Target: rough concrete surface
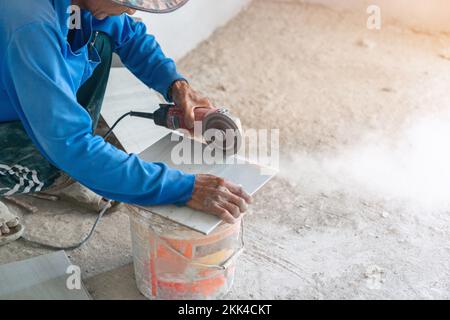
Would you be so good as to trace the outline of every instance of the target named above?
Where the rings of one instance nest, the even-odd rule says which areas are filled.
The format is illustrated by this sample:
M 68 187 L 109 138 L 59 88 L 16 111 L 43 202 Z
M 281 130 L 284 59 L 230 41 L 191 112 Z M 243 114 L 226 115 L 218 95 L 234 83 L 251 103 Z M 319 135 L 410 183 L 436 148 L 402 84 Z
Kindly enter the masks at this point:
M 394 25 L 384 25 L 380 32 L 366 30 L 366 15 L 339 13 L 321 6 L 306 5 L 299 1 L 256 0 L 249 8 L 181 61 L 180 68 L 191 80 L 193 86 L 207 94 L 219 105 L 227 106 L 240 117 L 247 128 L 277 128 L 281 130 L 281 171 L 279 176 L 258 193 L 246 222 L 246 252 L 240 259 L 234 289 L 227 298 L 246 299 L 423 299 L 450 298 L 450 220 L 448 195 L 450 191 L 449 156 L 450 63 L 449 59 L 450 37 L 444 34 L 423 34 Z M 127 218 L 123 209 L 106 217 L 90 243 L 70 254 L 72 261 L 82 267 L 86 278 L 131 262 L 130 236 Z M 82 231 L 88 230 L 95 216 L 60 203 L 49 204 L 39 201 L 44 208 L 36 215 L 24 214 L 28 230 L 32 235 L 58 242 L 73 242 Z M 19 242 L 0 248 L 0 264 L 44 253 Z

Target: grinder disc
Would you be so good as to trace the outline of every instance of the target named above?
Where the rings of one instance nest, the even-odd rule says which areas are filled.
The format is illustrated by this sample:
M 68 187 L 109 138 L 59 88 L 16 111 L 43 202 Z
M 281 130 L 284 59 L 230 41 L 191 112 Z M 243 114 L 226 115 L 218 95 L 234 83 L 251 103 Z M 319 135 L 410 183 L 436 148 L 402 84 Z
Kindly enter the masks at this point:
M 242 142 L 242 133 L 240 121 L 239 119 L 232 116 L 227 109 L 218 109 L 207 114 L 203 120 L 203 135 L 207 143 L 212 144 L 218 149 L 223 151 L 227 154 L 235 154 L 240 150 Z

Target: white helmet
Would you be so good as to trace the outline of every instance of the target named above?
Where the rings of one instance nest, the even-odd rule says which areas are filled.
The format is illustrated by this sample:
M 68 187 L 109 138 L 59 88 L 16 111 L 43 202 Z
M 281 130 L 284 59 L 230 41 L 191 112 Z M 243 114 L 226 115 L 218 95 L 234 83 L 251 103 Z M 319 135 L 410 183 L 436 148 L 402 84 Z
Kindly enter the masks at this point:
M 174 11 L 186 4 L 190 0 L 112 0 L 119 4 L 134 9 L 154 13 L 166 13 Z

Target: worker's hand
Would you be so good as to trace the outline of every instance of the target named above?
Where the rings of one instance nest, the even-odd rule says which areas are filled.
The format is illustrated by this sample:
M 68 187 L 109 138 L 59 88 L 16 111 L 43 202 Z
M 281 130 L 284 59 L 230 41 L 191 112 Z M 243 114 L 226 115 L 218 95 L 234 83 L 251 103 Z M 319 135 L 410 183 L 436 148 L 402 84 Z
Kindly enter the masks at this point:
M 191 87 L 185 80 L 179 80 L 181 81 L 176 81 L 172 87 L 171 96 L 174 103 L 179 107 L 185 110 L 185 122 L 188 129 L 193 129 L 195 121 L 194 109 L 199 107 L 208 108 L 213 108 L 212 104 L 208 98 L 204 97 L 191 88 Z
M 248 206 L 252 201 L 251 196 L 246 193 L 241 187 L 216 176 L 200 174 L 196 176 L 196 180 L 192 198 L 187 204 L 190 208 L 212 214 L 217 216 L 226 222 L 232 224 L 247 210 Z

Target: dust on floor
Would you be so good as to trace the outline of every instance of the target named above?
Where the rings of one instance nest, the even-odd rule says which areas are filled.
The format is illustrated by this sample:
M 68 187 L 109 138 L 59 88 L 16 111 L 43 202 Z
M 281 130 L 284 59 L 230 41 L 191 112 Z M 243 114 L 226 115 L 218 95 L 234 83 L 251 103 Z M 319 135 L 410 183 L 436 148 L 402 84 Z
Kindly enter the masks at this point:
M 341 13 L 319 6 L 303 4 L 299 1 L 257 0 L 244 12 L 181 61 L 180 68 L 191 80 L 193 86 L 207 94 L 219 105 L 227 106 L 240 117 L 247 128 L 277 128 L 281 130 L 281 174 L 259 193 L 246 221 L 246 253 L 241 257 L 234 287 L 228 298 L 245 299 L 263 299 L 450 298 L 450 214 L 443 189 L 450 184 L 443 160 L 447 159 L 445 135 L 450 99 L 450 63 L 444 54 L 450 47 L 450 38 L 445 35 L 420 34 L 397 26 L 385 26 L 378 32 L 367 30 L 365 11 L 359 15 Z M 130 235 L 125 210 L 120 210 L 102 222 L 93 240 L 84 247 L 71 253 L 71 259 L 83 269 L 85 277 L 121 266 L 131 261 Z M 81 230 L 87 230 L 95 217 L 77 208 L 69 208 L 62 204 L 44 204 L 40 214 L 25 216 L 31 235 L 51 238 L 61 243 L 74 241 Z M 17 242 L 0 249 L 0 264 L 44 253 Z

